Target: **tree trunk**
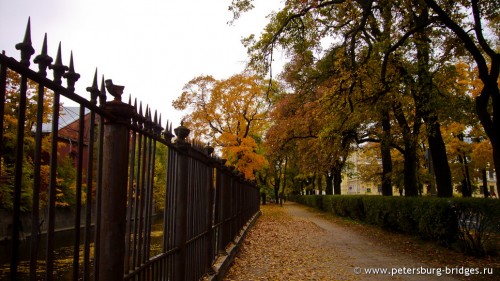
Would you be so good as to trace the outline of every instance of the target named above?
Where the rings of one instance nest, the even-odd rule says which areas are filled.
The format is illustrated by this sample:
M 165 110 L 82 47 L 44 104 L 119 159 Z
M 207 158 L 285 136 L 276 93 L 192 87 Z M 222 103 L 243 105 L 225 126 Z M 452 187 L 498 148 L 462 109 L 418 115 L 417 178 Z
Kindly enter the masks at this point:
M 332 172 L 333 180 L 333 184 L 334 194 L 337 195 L 341 195 L 341 184 L 342 180 L 341 169 L 339 168 L 334 168 Z
M 435 108 L 435 106 L 432 101 L 433 89 L 430 70 L 430 40 L 429 35 L 430 31 L 426 27 L 415 33 L 415 43 L 417 51 L 418 71 L 418 85 L 419 91 L 415 93 L 415 103 L 417 110 L 421 115 L 426 125 L 426 131 L 431 155 L 434 162 L 434 167 L 440 170 L 435 174 L 436 178 L 436 183 L 439 197 L 451 197 L 453 191 L 451 175 L 445 147 L 440 130 L 440 126 Z M 420 15 L 415 15 L 415 24 L 422 26 L 429 22 L 429 14 L 427 6 L 423 6 L 422 11 Z
M 462 184 L 462 188 L 461 192 L 463 197 L 471 197 L 472 195 L 472 187 L 471 183 L 469 170 L 467 160 L 465 155 L 459 155 L 459 161 L 462 165 L 462 171 L 463 177 Z
M 333 195 L 333 174 L 331 172 L 327 172 L 325 175 L 326 181 L 326 186 L 325 191 L 326 195 Z
M 453 194 L 453 188 L 452 183 L 451 172 L 447 158 L 445 145 L 441 134 L 439 121 L 433 120 L 438 118 L 430 117 L 432 118 L 423 118 L 428 120 L 426 121 L 427 131 L 427 137 L 429 145 L 430 152 L 434 166 L 433 167 L 437 170 L 435 174 L 436 183 L 437 189 L 437 193 L 438 197 L 451 197 Z
M 323 187 L 322 180 L 323 178 L 321 174 L 317 177 L 317 183 L 318 191 L 319 195 L 322 195 Z
M 403 140 L 404 144 L 404 150 L 403 154 L 404 158 L 404 186 L 405 196 L 417 196 L 417 154 L 416 150 L 418 133 L 420 128 L 421 123 L 417 117 L 415 121 L 414 120 L 413 129 L 410 129 L 408 122 L 406 118 L 402 109 L 401 104 L 396 102 L 393 106 L 394 115 L 402 131 Z
M 280 180 L 279 178 L 275 178 L 274 192 L 275 198 L 275 203 L 279 203 L 279 194 L 280 184 Z
M 496 177 L 496 184 L 497 190 L 496 194 L 500 194 L 500 137 L 499 135 L 499 139 L 497 141 L 493 141 L 492 139 L 493 153 L 494 165 Z M 500 132 L 499 132 L 498 133 L 500 136 Z M 496 145 L 496 149 L 495 147 Z
M 412 141 L 405 141 L 404 164 L 404 186 L 405 196 L 418 196 L 417 179 L 417 156 L 415 143 Z
M 391 127 L 389 113 L 387 110 L 383 110 L 382 115 L 381 121 L 382 125 L 382 136 L 380 146 L 381 150 L 382 166 L 382 196 L 393 196 L 392 179 L 392 162 L 390 142 L 391 134 Z
M 487 171 L 488 170 L 484 169 L 482 171 L 482 187 L 484 198 L 488 198 L 489 196 L 489 194 L 487 182 Z

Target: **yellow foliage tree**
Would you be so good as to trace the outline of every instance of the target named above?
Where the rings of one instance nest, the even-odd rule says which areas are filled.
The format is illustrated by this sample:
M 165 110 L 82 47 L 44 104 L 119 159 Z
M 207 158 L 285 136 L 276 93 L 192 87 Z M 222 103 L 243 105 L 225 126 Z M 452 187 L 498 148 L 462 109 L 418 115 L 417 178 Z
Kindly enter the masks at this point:
M 268 94 L 268 84 L 261 77 L 245 73 L 233 75 L 227 79 L 218 80 L 210 76 L 200 76 L 193 79 L 184 86 L 183 93 L 172 104 L 178 110 L 187 110 L 188 114 L 184 117 L 185 125 L 191 129 L 194 138 L 210 142 L 215 145 L 218 150 L 227 161 L 227 165 L 233 165 L 249 179 L 255 179 L 255 172 L 266 166 L 266 160 L 259 151 L 259 143 L 268 124 L 269 103 L 267 102 Z

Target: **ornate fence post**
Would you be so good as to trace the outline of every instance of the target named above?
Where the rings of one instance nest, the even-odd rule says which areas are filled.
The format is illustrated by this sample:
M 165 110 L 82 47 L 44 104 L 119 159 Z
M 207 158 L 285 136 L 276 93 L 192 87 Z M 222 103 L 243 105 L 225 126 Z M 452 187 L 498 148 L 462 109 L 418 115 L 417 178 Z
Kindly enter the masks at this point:
M 116 98 L 112 101 L 108 102 L 104 105 L 104 109 L 116 117 L 116 119 L 110 120 L 106 119 L 104 129 L 104 151 L 106 152 L 103 156 L 103 169 L 101 217 L 99 259 L 99 270 L 98 275 L 100 280 L 123 280 L 124 268 L 125 240 L 126 210 L 128 161 L 129 149 L 129 130 L 126 125 L 129 124 L 134 111 L 133 107 L 120 101 L 124 86 L 113 85 L 112 80 L 106 80 L 106 87 L 109 93 Z
M 187 204 L 188 186 L 189 152 L 191 145 L 185 140 L 191 131 L 183 125 L 183 121 L 180 126 L 174 130 L 177 139 L 175 144 L 179 152 L 176 165 L 176 176 L 177 182 L 175 185 L 175 216 L 174 245 L 178 250 L 174 268 L 174 280 L 182 281 L 186 279 L 186 251 L 187 229 Z

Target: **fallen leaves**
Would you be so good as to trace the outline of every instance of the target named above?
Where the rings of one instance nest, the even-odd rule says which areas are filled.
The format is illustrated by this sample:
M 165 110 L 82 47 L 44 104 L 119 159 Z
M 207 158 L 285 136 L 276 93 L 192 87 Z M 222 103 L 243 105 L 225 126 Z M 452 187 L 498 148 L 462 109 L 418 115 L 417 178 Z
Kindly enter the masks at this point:
M 334 248 L 324 241 L 331 239 L 323 229 L 311 222 L 294 219 L 285 212 L 283 208 L 276 205 L 266 205 L 261 207 L 263 214 L 255 226 L 249 233 L 232 267 L 229 271 L 224 280 L 351 280 L 357 280 L 344 256 Z

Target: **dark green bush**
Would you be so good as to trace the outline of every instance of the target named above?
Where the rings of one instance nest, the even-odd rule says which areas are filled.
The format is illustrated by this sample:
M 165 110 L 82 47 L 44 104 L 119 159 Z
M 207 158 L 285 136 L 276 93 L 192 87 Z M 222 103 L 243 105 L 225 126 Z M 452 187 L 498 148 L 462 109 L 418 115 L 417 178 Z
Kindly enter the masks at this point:
M 315 195 L 311 196 L 296 196 L 293 201 L 330 212 L 336 215 L 362 221 L 379 226 L 385 229 L 416 235 L 424 239 L 433 240 L 445 246 L 460 244 L 466 252 L 477 255 L 481 255 L 496 250 L 494 241 L 498 241 L 500 234 L 500 205 L 498 201 L 493 199 L 473 198 L 464 199 L 460 198 L 409 197 L 359 196 L 328 196 Z
M 366 222 L 377 225 L 386 229 L 408 233 L 414 233 L 417 229 L 413 212 L 416 204 L 414 198 L 407 198 L 408 200 L 403 201 L 398 197 L 394 197 L 364 196 L 363 199 L 366 215 Z
M 330 196 L 332 199 L 330 203 L 331 209 L 330 207 L 329 211 L 340 216 L 347 217 L 358 220 L 365 220 L 365 210 L 363 205 L 363 201 L 361 196 Z
M 471 254 L 478 255 L 484 255 L 498 250 L 498 241 L 500 234 L 500 205 L 498 201 L 493 199 L 484 200 L 471 198 L 457 199 L 453 201 L 453 205 L 457 218 L 458 236 L 460 244 L 465 251 Z
M 419 204 L 415 206 L 414 215 L 415 221 L 418 227 L 418 234 L 423 238 L 437 241 L 442 244 L 450 246 L 457 240 L 458 228 L 457 217 L 450 199 L 432 198 L 418 198 Z

